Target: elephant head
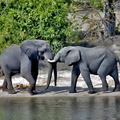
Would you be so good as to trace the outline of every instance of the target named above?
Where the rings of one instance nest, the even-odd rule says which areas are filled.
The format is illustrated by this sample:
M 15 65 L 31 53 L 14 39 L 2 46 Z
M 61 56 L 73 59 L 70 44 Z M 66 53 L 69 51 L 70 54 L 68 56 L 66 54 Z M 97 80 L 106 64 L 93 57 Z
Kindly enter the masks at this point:
M 70 66 L 79 61 L 81 56 L 80 55 L 80 51 L 77 49 L 71 46 L 67 47 L 65 47 L 60 50 L 56 55 L 53 60 L 48 59 L 48 62 L 53 63 L 62 62 L 69 66 Z
M 42 40 L 26 40 L 26 41 L 22 43 L 20 47 L 23 53 L 24 52 L 31 60 L 35 60 L 38 59 L 36 60 L 43 59 L 53 59 L 53 56 L 49 45 L 46 41 Z
M 53 58 L 53 57 L 50 46 L 46 41 L 42 40 L 38 40 L 34 39 L 36 40 L 27 40 L 22 43 L 20 47 L 23 53 L 24 53 L 28 56 L 30 60 L 41 60 L 39 59 L 44 60 L 48 59 L 52 60 Z M 51 79 L 53 69 L 54 71 L 54 77 L 55 87 L 56 85 L 57 74 L 56 69 L 56 64 L 54 63 L 49 63 L 49 68 L 48 77 L 48 81 L 52 80 Z M 47 83 L 47 85 L 49 84 L 51 83 Z M 49 87 L 48 85 L 47 88 Z
M 58 62 L 62 62 L 69 66 L 70 66 L 79 61 L 81 56 L 80 53 L 80 51 L 79 50 L 74 48 L 75 47 L 70 46 L 69 47 L 65 47 L 60 50 L 56 55 L 53 60 L 47 59 L 48 62 L 54 64 L 56 64 Z M 50 83 L 50 81 L 47 82 Z M 48 84 L 47 86 L 49 86 Z

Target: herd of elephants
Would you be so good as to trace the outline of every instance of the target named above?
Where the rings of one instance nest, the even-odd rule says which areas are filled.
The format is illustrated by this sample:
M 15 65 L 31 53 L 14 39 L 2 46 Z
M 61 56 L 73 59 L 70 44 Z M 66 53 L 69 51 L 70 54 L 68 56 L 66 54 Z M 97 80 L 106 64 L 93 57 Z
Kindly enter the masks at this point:
M 77 80 L 80 74 L 80 72 L 85 81 L 89 89 L 89 94 L 95 93 L 90 77 L 90 74 L 99 75 L 100 78 L 102 82 L 102 91 L 107 91 L 108 89 L 108 85 L 106 80 L 106 76 L 109 75 L 114 79 L 115 85 L 113 91 L 120 91 L 120 85 L 118 75 L 117 61 L 120 65 L 120 61 L 118 56 L 113 52 L 107 48 L 102 46 L 89 48 L 78 46 L 72 46 L 64 47 L 57 53 L 55 57 L 53 55 L 50 46 L 47 42 L 43 40 L 39 40 L 35 39 L 36 40 L 26 40 L 19 46 L 15 44 L 13 44 L 5 49 L 1 55 L 1 66 L 5 77 L 3 82 L 2 91 L 6 91 L 10 94 L 14 94 L 16 92 L 15 91 L 12 84 L 12 76 L 18 73 L 21 73 L 22 77 L 23 77 L 28 81 L 30 85 L 27 89 L 28 92 L 32 95 L 36 94 L 37 92 L 35 88 L 38 74 L 38 66 L 39 60 L 46 60 L 49 64 L 49 68 L 47 80 L 47 84 L 46 89 L 49 87 L 51 80 L 52 72 L 54 72 L 54 79 L 55 85 L 56 87 L 57 79 L 57 62 L 62 62 L 69 66 L 74 66 L 72 67 L 71 80 L 71 88 L 69 92 L 71 93 L 75 93 L 76 91 L 76 86 Z

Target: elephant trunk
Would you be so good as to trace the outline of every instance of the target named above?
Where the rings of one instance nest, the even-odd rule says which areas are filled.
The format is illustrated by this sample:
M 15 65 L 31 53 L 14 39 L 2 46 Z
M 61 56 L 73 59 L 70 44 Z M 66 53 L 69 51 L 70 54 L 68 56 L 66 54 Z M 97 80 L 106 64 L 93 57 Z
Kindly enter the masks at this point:
M 54 75 L 54 83 L 56 87 L 57 85 L 57 63 L 53 63 L 52 67 L 53 65 Z
M 52 75 L 52 71 L 54 70 L 54 83 L 56 87 L 57 83 L 57 67 L 56 63 L 49 63 L 49 69 L 47 81 L 47 85 L 45 89 L 46 90 L 47 90 L 50 84 Z
M 54 58 L 53 60 L 47 59 L 46 60 L 50 63 L 56 63 L 60 61 L 59 58 L 60 60 L 59 54 L 57 54 Z
M 53 60 L 47 59 L 46 59 L 49 63 L 50 64 L 50 68 L 48 76 L 47 85 L 45 90 L 49 87 L 51 79 L 52 72 L 54 69 L 54 82 L 56 87 L 57 83 L 57 63 L 59 60 L 59 55 L 57 54 Z

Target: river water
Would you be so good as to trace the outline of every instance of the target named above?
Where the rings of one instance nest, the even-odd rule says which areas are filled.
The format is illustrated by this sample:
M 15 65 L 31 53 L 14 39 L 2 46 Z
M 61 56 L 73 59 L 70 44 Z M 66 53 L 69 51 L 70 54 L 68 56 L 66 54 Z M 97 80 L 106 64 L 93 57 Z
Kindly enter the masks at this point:
M 120 119 L 120 97 L 86 97 L 82 96 L 84 97 L 53 97 L 41 97 L 21 98 L 10 98 L 4 97 L 6 98 L 0 98 L 0 120 L 116 120 Z
M 22 93 L 17 93 L 16 95 L 12 95 L 8 97 L 7 98 L 8 94 L 6 93 L 1 92 L 0 95 L 4 95 L 0 97 L 0 120 L 120 120 L 120 96 L 117 97 L 113 96 L 98 96 L 100 95 L 90 96 L 88 95 L 87 90 L 85 94 L 86 95 L 79 96 L 79 94 L 82 94 L 80 90 L 84 90 L 85 87 L 86 89 L 86 85 L 81 75 L 78 79 L 77 87 L 79 87 L 78 92 L 75 96 L 69 95 L 68 94 L 71 82 L 70 80 L 71 76 L 71 72 L 69 69 L 69 71 L 65 69 L 66 70 L 62 70 L 58 71 L 58 76 L 57 87 L 54 88 L 54 82 L 52 81 L 50 86 L 53 86 L 48 89 L 48 91 L 38 95 L 38 97 L 33 96 L 33 97 L 29 96 L 25 97 L 26 94 L 24 92 Z M 38 77 L 37 84 L 40 85 L 46 85 L 46 72 L 44 71 L 40 71 L 40 75 Z M 12 83 L 13 81 L 13 86 L 18 86 L 19 84 L 28 85 L 27 81 L 20 77 L 14 77 Z M 102 87 L 101 85 L 101 81 L 98 76 L 91 76 L 93 85 L 97 88 Z M 114 87 L 114 85 L 113 81 L 109 76 L 108 79 L 108 83 L 109 87 Z M 3 77 L 0 81 L 1 81 L 1 86 L 3 82 Z M 14 97 L 18 95 L 17 94 L 21 96 L 19 97 Z M 63 94 L 61 95 L 59 97 L 59 94 Z M 64 95 L 65 97 L 61 96 Z M 108 94 L 107 92 L 106 95 Z

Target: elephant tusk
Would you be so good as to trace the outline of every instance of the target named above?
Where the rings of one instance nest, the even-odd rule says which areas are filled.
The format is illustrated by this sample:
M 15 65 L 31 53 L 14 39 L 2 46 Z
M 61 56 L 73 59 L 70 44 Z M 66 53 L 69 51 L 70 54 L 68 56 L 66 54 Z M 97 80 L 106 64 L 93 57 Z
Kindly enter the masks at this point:
M 48 62 L 53 63 L 56 61 L 54 60 L 46 59 Z

